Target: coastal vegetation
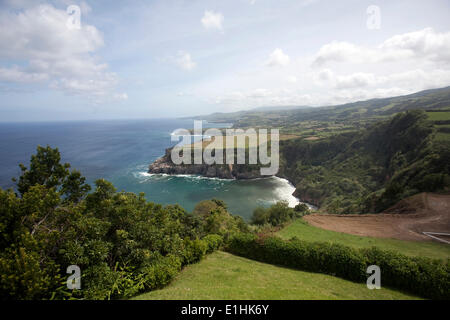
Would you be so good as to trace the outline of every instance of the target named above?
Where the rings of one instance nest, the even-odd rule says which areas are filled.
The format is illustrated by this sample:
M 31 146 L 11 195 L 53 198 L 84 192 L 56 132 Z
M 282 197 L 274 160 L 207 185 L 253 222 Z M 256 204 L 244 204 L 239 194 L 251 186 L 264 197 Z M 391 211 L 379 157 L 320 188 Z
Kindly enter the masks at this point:
M 422 192 L 444 192 L 450 188 L 450 144 L 446 141 L 435 140 L 436 130 L 424 111 L 414 110 L 397 114 L 390 119 L 375 124 L 354 134 L 347 133 L 316 141 L 308 141 L 301 139 L 287 141 L 281 145 L 281 153 L 283 157 L 280 174 L 288 178 L 296 187 L 296 196 L 322 208 L 329 213 L 366 213 L 383 211 L 405 197 Z
M 294 195 L 302 200 L 318 207 L 324 212 L 340 214 L 353 213 L 378 213 L 390 207 L 403 198 L 422 192 L 447 192 L 450 188 L 450 87 L 428 90 L 405 96 L 364 101 L 335 106 L 315 108 L 306 107 L 281 109 L 254 110 L 223 114 L 219 113 L 200 117 L 213 122 L 232 122 L 234 128 L 244 129 L 279 128 L 282 138 L 280 142 L 280 169 L 277 175 L 287 179 L 297 188 Z M 191 173 L 214 177 L 244 179 L 259 177 L 259 165 L 240 165 L 186 165 L 176 169 L 184 173 Z M 167 156 L 161 160 L 166 166 L 150 166 L 150 173 L 174 173 L 170 161 Z
M 196 117 L 196 119 L 205 120 L 212 122 L 233 123 L 234 128 L 279 128 L 281 133 L 289 133 L 306 138 L 314 133 L 321 137 L 325 137 L 356 130 L 366 127 L 372 123 L 387 119 L 398 113 L 410 110 L 450 111 L 450 87 L 427 90 L 408 95 L 362 101 L 333 106 L 313 107 L 302 107 L 285 109 L 281 108 L 273 108 L 266 110 L 259 109 L 229 113 L 217 113 Z
M 184 267 L 200 261 L 207 255 L 219 249 L 251 259 L 305 271 L 328 274 L 328 276 L 318 276 L 318 281 L 335 283 L 344 288 L 350 285 L 337 277 L 355 282 L 355 288 L 364 283 L 366 267 L 371 264 L 381 264 L 388 275 L 384 282 L 391 287 L 429 298 L 447 298 L 449 280 L 448 259 L 434 260 L 424 257 L 410 257 L 380 248 L 379 243 L 374 247 L 359 248 L 331 242 L 316 242 L 322 238 L 302 240 L 296 237 L 286 241 L 274 235 L 273 231 L 309 213 L 308 207 L 302 204 L 290 209 L 284 201 L 267 208 L 257 208 L 252 219 L 253 225 L 246 224 L 242 218 L 231 215 L 223 201 L 216 199 L 200 202 L 190 214 L 177 205 L 163 206 L 145 200 L 144 195 L 116 191 L 112 184 L 102 179 L 97 181 L 92 192 L 79 172 L 70 169 L 70 164 L 60 164 L 60 155 L 57 149 L 38 147 L 36 155 L 32 156 L 29 167 L 21 165 L 22 174 L 17 181 L 17 190 L 0 190 L 1 229 L 0 278 L 0 295 L 2 299 L 112 299 L 133 297 L 140 293 L 161 289 L 171 283 Z M 82 290 L 69 290 L 66 286 L 66 268 L 71 265 L 78 265 L 82 271 L 81 278 Z M 288 272 L 287 279 L 298 276 L 302 282 L 310 274 Z M 336 293 L 325 292 L 324 297 L 337 298 Z M 387 297 L 396 297 L 399 294 L 387 291 Z M 375 298 L 386 297 L 385 295 L 368 296 Z M 418 255 L 427 255 L 417 250 Z M 266 292 L 271 297 L 276 293 Z
M 216 251 L 197 264 L 187 266 L 167 287 L 139 295 L 133 298 L 137 300 L 207 300 L 211 299 L 226 300 L 240 299 L 245 300 L 320 300 L 362 299 L 367 300 L 399 300 L 420 299 L 416 296 L 384 287 L 380 290 L 368 290 L 365 284 L 357 283 L 329 275 L 318 273 L 307 272 L 260 262 L 238 256 L 222 251 Z
M 264 226 L 265 225 L 276 226 L 280 226 L 294 219 L 302 216 L 309 213 L 309 209 L 307 205 L 302 203 L 301 204 L 297 204 L 294 208 L 290 208 L 287 201 L 280 201 L 268 208 L 258 207 L 255 209 L 251 218 L 251 223 L 254 225 Z
M 282 238 L 287 240 L 295 237 L 301 240 L 314 242 L 314 241 L 345 245 L 354 248 L 367 248 L 376 247 L 385 250 L 389 250 L 399 252 L 411 257 L 420 256 L 436 259 L 441 259 L 445 261 L 450 258 L 450 248 L 447 244 L 429 241 L 409 241 L 385 238 L 379 238 L 364 236 L 359 236 L 346 233 L 331 231 L 316 227 L 311 225 L 303 219 L 297 219 L 280 230 L 275 233 Z
M 331 275 L 356 282 L 364 283 L 367 279 L 366 271 L 369 266 L 377 264 L 383 272 L 383 281 L 384 285 L 433 299 L 450 299 L 450 261 L 435 260 L 423 257 L 410 257 L 394 251 L 383 250 L 376 247 L 360 249 L 334 243 L 305 241 L 295 238 L 284 240 L 278 237 L 263 237 L 253 234 L 247 234 L 241 233 L 232 238 L 227 247 L 228 252 L 244 257 L 259 261 L 310 272 L 317 272 Z
M 416 296 L 435 299 L 450 299 L 450 265 L 447 245 L 354 236 L 316 228 L 305 223 L 302 218 L 311 212 L 303 203 L 291 209 L 286 202 L 278 202 L 269 207 L 257 207 L 249 223 L 230 213 L 222 199 L 200 201 L 191 213 L 176 205 L 163 206 L 146 200 L 144 195 L 116 190 L 112 183 L 100 178 L 92 187 L 77 170 L 72 170 L 70 164 L 62 163 L 59 150 L 48 147 L 38 147 L 28 166 L 20 165 L 21 173 L 14 190 L 0 190 L 0 299 L 113 299 L 130 298 L 145 292 L 151 292 L 140 297 L 161 298 L 173 293 L 172 298 L 194 297 L 245 298 L 252 294 L 262 298 L 354 298 L 412 298 Z M 423 192 L 448 192 L 450 188 L 450 146 L 447 102 L 450 88 L 409 96 L 322 109 L 322 113 L 305 109 L 288 110 L 289 117 L 268 117 L 272 127 L 282 121 L 287 138 L 280 142 L 280 176 L 288 179 L 297 187 L 294 195 L 328 213 L 380 213 L 408 196 Z M 183 166 L 175 170 L 168 161 L 170 148 L 152 167 L 159 173 L 188 173 L 229 178 L 248 179 L 259 177 L 259 165 Z M 367 267 L 374 264 L 383 269 L 383 284 L 391 288 L 379 293 L 365 289 Z M 253 268 L 265 275 L 279 272 L 278 283 L 285 288 L 267 289 L 276 279 L 267 279 L 254 292 L 249 286 L 258 282 L 259 276 L 248 272 Z M 73 264 L 81 269 L 81 290 L 67 289 L 67 268 Z M 292 284 L 296 279 L 312 291 L 300 293 L 300 287 Z M 249 280 L 249 285 L 240 290 L 235 281 Z M 310 124 L 307 129 L 297 128 L 300 118 Z M 210 270 L 222 272 L 224 276 L 204 275 Z M 414 110 L 423 103 L 429 104 L 426 110 Z M 195 286 L 192 274 L 202 275 Z M 196 293 L 186 292 L 186 286 L 196 289 Z M 211 284 L 217 282 L 215 296 Z
M 61 157 L 57 149 L 38 147 L 36 155 L 32 156 L 29 168 L 21 165 L 22 174 L 17 183 L 17 191 L 0 189 L 0 299 L 63 299 L 67 298 L 102 299 L 129 297 L 141 292 L 163 287 L 171 281 L 184 265 L 196 262 L 219 247 L 223 240 L 221 235 L 215 235 L 210 232 L 215 231 L 228 237 L 234 232 L 247 231 L 240 218 L 232 217 L 219 205 L 208 219 L 202 219 L 197 215 L 188 213 L 178 205 L 164 206 L 146 201 L 143 195 L 117 191 L 111 183 L 102 179 L 96 181 L 93 192 L 78 171 L 70 171 L 70 164 L 60 164 Z M 66 268 L 71 265 L 76 265 L 82 270 L 81 281 L 82 290 L 69 290 L 66 286 Z

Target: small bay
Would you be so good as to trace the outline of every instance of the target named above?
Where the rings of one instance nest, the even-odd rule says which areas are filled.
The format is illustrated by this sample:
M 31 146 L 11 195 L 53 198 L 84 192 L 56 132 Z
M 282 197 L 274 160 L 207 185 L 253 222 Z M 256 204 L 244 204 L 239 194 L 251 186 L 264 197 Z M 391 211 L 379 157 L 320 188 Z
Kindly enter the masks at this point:
M 166 148 L 173 146 L 176 142 L 171 141 L 171 133 L 178 128 L 191 129 L 194 121 L 185 119 L 156 119 L 154 120 L 127 120 L 52 122 L 28 123 L 0 123 L 0 187 L 7 188 L 15 186 L 10 178 L 20 176 L 19 163 L 28 164 L 31 155 L 35 153 L 36 145 L 58 147 L 61 153 L 63 162 L 68 162 L 82 173 L 92 185 L 96 179 L 104 178 L 112 182 L 118 190 L 137 193 L 144 192 L 148 200 L 163 204 L 179 204 L 190 212 L 200 200 L 215 198 L 224 200 L 232 213 L 248 219 L 256 206 L 267 206 L 279 200 L 287 200 L 292 206 L 299 202 L 292 194 L 295 188 L 286 180 L 274 177 L 252 180 L 227 180 L 184 175 L 180 176 L 152 175 L 147 173 L 148 165 L 164 154 Z M 208 127 L 218 127 L 214 123 Z

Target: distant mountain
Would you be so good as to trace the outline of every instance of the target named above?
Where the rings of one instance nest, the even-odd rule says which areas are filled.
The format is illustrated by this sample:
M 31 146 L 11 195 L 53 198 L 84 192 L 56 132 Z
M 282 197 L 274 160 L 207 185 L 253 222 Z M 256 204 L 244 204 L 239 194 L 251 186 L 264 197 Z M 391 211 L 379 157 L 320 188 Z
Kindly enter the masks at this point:
M 333 106 L 315 107 L 265 107 L 257 108 L 252 110 L 229 113 L 217 113 L 193 118 L 205 120 L 212 122 L 232 122 L 237 127 L 260 126 L 289 126 L 304 121 L 332 121 L 336 122 L 367 121 L 374 121 L 385 118 L 399 112 L 415 109 L 429 110 L 434 109 L 450 108 L 450 87 L 427 90 L 408 95 L 362 101 Z
M 259 107 L 249 110 L 250 111 L 259 111 L 263 112 L 282 111 L 297 110 L 301 109 L 312 108 L 311 106 L 266 106 L 264 107 Z

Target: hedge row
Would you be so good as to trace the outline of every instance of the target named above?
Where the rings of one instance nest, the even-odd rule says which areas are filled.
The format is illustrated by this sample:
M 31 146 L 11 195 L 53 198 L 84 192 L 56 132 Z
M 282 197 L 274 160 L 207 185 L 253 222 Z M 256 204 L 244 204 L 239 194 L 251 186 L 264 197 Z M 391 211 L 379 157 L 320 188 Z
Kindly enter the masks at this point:
M 215 234 L 212 234 L 205 236 L 202 240 L 206 242 L 207 244 L 207 248 L 206 253 L 211 253 L 217 250 L 222 246 L 223 242 L 223 237 L 219 235 Z
M 191 264 L 200 261 L 206 254 L 211 253 L 216 250 L 223 244 L 223 239 L 220 235 L 212 234 L 206 236 L 202 239 L 194 239 L 196 240 L 185 239 L 184 244 L 184 251 L 182 255 L 183 259 L 183 265 Z
M 445 125 L 450 124 L 450 120 L 436 120 L 432 122 L 434 123 L 432 124 L 437 125 Z
M 357 282 L 365 283 L 369 275 L 366 272 L 368 266 L 373 265 L 379 266 L 381 271 L 381 281 L 382 285 L 407 291 L 430 299 L 450 299 L 450 263 L 426 258 L 413 258 L 391 251 L 381 250 L 375 247 L 368 249 L 356 249 L 338 244 L 302 241 L 297 239 L 287 241 L 277 238 L 258 239 L 257 235 L 249 234 L 239 234 L 232 238 L 227 247 L 228 252 L 238 255 L 263 262 L 289 267 L 306 271 L 323 273 L 328 274 Z
M 162 288 L 170 283 L 182 268 L 182 262 L 180 258 L 175 256 L 169 255 L 161 260 L 160 262 L 146 268 L 143 273 L 144 275 L 144 286 L 145 290 L 153 290 Z
M 443 133 L 450 133 L 450 128 L 448 127 L 438 127 L 437 131 Z
M 184 266 L 190 264 L 200 261 L 204 256 L 220 248 L 223 242 L 223 238 L 219 235 L 212 234 L 206 236 L 202 239 L 197 239 L 193 240 L 187 239 L 184 240 L 184 251 L 179 255 L 170 254 L 160 259 L 152 265 L 140 269 L 138 273 L 129 272 L 129 270 L 124 269 L 116 272 L 111 278 L 110 282 L 112 282 L 111 289 L 106 289 L 103 295 L 110 298 L 115 297 L 130 297 L 142 292 L 150 291 L 163 288 L 170 283 Z M 97 298 L 101 299 L 103 296 L 101 295 Z

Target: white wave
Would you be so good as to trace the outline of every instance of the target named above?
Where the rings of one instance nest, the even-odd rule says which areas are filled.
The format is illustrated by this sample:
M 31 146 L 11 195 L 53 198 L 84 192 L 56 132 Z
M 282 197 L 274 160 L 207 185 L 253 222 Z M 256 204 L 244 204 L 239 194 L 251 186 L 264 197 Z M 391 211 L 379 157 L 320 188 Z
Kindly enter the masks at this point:
M 277 184 L 277 185 L 275 189 L 275 193 L 279 199 L 280 200 L 284 200 L 288 202 L 289 206 L 290 207 L 294 207 L 298 204 L 301 203 L 299 199 L 294 196 L 293 195 L 294 192 L 296 188 L 287 180 L 282 178 L 276 177 L 272 178 L 276 180 Z
M 149 173 L 145 171 L 140 171 L 133 174 L 136 178 L 148 180 L 149 178 L 168 177 L 173 177 L 186 178 L 194 180 L 202 180 L 223 181 L 234 181 L 231 179 L 225 179 L 214 177 L 207 177 L 198 175 L 190 174 L 171 174 L 159 173 L 157 174 Z
M 170 136 L 185 137 L 200 137 L 206 139 L 211 139 L 211 137 L 210 135 L 194 134 L 181 134 L 176 130 L 172 132 L 171 131 Z
M 153 174 L 146 172 L 138 172 L 138 174 L 144 177 L 150 177 L 154 175 L 155 174 Z
M 207 177 L 199 175 L 189 174 L 176 174 L 170 176 L 185 178 L 193 179 L 198 180 L 204 180 L 221 181 L 233 181 L 233 179 L 226 179 L 214 177 Z

